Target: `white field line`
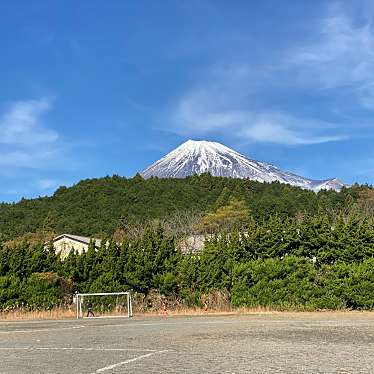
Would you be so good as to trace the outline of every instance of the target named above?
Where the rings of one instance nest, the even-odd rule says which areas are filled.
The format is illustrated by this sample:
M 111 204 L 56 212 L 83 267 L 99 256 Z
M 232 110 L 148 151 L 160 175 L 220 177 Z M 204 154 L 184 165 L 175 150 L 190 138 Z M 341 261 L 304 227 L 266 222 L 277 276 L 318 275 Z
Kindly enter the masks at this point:
M 296 320 L 292 321 L 288 320 L 236 320 L 226 321 L 218 320 L 216 321 L 189 321 L 167 322 L 158 322 L 136 323 L 113 324 L 99 325 L 86 325 L 86 327 L 93 327 L 97 328 L 102 327 L 122 327 L 129 328 L 134 327 L 155 326 L 191 325 L 189 324 L 197 325 L 205 325 L 228 324 L 237 324 L 260 325 L 264 326 L 274 324 L 279 324 L 294 325 L 302 323 L 306 325 L 310 325 L 314 323 L 318 326 L 319 325 L 340 325 L 340 321 L 320 321 L 324 323 L 317 322 L 308 320 Z
M 121 315 L 115 316 L 117 315 L 112 315 L 110 316 L 95 316 L 91 317 L 93 316 L 86 317 L 88 316 L 83 316 L 82 319 L 103 319 L 120 318 L 131 318 L 125 315 Z
M 134 352 L 149 352 L 156 353 L 159 351 L 151 349 L 123 348 L 112 348 L 78 347 L 35 347 L 29 346 L 31 347 L 0 347 L 0 351 L 6 351 L 29 350 L 34 350 L 47 351 L 51 350 L 60 351 L 72 351 L 76 350 L 85 351 L 108 351 L 125 352 L 129 351 Z
M 261 321 L 181 321 L 177 322 L 161 322 L 139 323 L 133 323 L 129 322 L 128 324 L 124 323 L 125 324 L 120 324 L 94 325 L 87 325 L 86 327 L 124 327 L 128 328 L 135 327 L 141 326 L 139 327 L 148 326 L 161 326 L 166 325 L 164 326 L 173 325 L 181 325 L 198 324 L 202 325 L 207 324 L 232 324 L 245 323 L 249 324 L 254 323 L 258 324 Z M 274 322 L 284 322 L 282 321 L 271 321 Z
M 85 327 L 87 326 L 81 325 L 77 326 L 76 326 L 57 328 L 52 328 L 38 329 L 20 330 L 0 331 L 0 334 L 4 334 L 23 333 L 28 333 L 41 332 L 58 331 L 65 330 L 80 329 Z
M 0 325 L 5 325 L 24 324 L 32 324 L 32 325 L 36 324 L 40 324 L 44 325 L 47 323 L 52 324 L 50 323 L 57 324 L 68 324 L 72 322 L 73 321 L 68 319 L 62 320 L 56 320 L 47 319 L 43 320 L 0 320 Z M 75 318 L 74 321 L 76 320 Z
M 156 351 L 152 353 L 145 354 L 140 356 L 117 363 L 98 369 L 94 372 L 91 374 L 95 374 L 104 372 L 108 370 L 110 370 L 123 365 L 146 358 L 152 356 L 156 354 L 162 354 L 160 353 L 170 352 L 170 350 L 162 350 L 160 351 Z

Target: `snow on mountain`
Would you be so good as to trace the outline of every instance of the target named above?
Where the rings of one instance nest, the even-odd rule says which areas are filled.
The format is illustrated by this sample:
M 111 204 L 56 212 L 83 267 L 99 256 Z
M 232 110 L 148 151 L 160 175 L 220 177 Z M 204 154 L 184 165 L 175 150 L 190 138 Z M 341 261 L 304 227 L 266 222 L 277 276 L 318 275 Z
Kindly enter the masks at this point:
M 345 184 L 336 178 L 325 180 L 311 180 L 280 169 L 270 164 L 250 159 L 231 149 L 219 143 L 206 141 L 197 141 L 189 140 L 184 143 L 150 166 L 140 173 L 146 179 L 153 176 L 161 178 L 184 178 L 194 174 L 209 173 L 214 176 L 230 177 L 235 178 L 246 178 L 262 182 L 271 182 L 276 181 L 311 190 L 316 191 L 323 189 L 329 189 L 340 190 Z

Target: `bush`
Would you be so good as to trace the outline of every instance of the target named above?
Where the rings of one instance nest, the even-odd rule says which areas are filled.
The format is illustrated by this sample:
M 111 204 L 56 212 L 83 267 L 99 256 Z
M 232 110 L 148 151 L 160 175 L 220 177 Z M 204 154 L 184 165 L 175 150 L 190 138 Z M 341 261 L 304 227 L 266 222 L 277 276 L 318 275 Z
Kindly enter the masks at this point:
M 0 277 L 0 306 L 2 311 L 18 308 L 31 310 L 42 309 L 50 309 L 58 305 L 65 304 L 70 304 L 73 291 L 73 286 L 72 282 L 63 278 L 51 272 L 45 273 L 34 273 L 29 277 L 22 281 L 18 278 L 14 276 L 6 276 Z
M 316 275 L 316 271 L 312 263 L 309 259 L 289 256 L 283 259 L 276 258 L 263 261 L 257 260 L 250 262 L 237 265 L 234 269 L 234 276 L 232 294 L 232 303 L 237 306 L 248 306 L 252 307 L 259 306 L 289 308 L 301 307 L 312 308 L 309 301 L 316 291 L 316 286 L 314 282 Z

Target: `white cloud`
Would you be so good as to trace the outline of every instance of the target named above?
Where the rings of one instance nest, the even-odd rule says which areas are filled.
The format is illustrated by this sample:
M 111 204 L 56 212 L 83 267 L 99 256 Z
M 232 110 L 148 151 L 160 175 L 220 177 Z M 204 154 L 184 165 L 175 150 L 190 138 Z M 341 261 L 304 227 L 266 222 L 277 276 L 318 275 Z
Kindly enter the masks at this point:
M 363 24 L 355 24 L 354 20 L 344 14 L 337 14 L 323 19 L 316 27 L 317 31 L 313 42 L 291 50 L 288 57 L 288 62 L 298 68 L 316 82 L 322 83 L 327 87 L 333 87 L 370 81 L 374 81 L 374 38 L 371 22 L 367 21 Z M 315 73 L 310 75 L 311 71 Z
M 210 90 L 199 90 L 188 93 L 178 104 L 172 116 L 172 131 L 187 136 L 200 136 L 213 135 L 219 133 L 234 138 L 255 142 L 262 142 L 295 145 L 315 144 L 341 140 L 345 138 L 341 135 L 331 134 L 331 130 L 335 128 L 335 124 L 321 121 L 298 118 L 271 110 L 266 111 L 237 109 L 232 110 L 231 107 L 235 107 L 234 101 L 239 97 L 240 92 L 233 96 L 220 91 Z
M 51 155 L 50 152 L 45 152 L 41 150 L 34 149 L 30 149 L 24 150 L 4 151 L 0 151 L 0 166 L 6 166 L 14 168 L 27 168 L 32 169 L 37 168 L 44 162 L 49 160 Z
M 269 142 L 273 143 L 295 145 L 316 144 L 343 140 L 346 136 L 338 135 L 320 135 L 316 134 L 316 129 L 323 127 L 321 126 L 331 127 L 331 124 L 319 121 L 312 121 L 283 115 L 276 113 L 267 113 L 265 114 L 256 116 L 252 126 L 247 127 L 243 132 L 250 140 L 261 142 Z M 303 124 L 304 129 L 300 128 L 300 124 Z
M 312 20 L 305 28 L 305 36 L 297 36 L 290 44 L 281 51 L 268 52 L 267 61 L 239 63 L 232 62 L 208 68 L 197 78 L 194 86 L 182 95 L 175 105 L 169 122 L 171 131 L 187 136 L 213 136 L 217 134 L 255 142 L 263 142 L 294 145 L 315 144 L 343 140 L 349 137 L 358 136 L 357 127 L 367 127 L 367 119 L 352 118 L 351 113 L 363 108 L 374 109 L 374 24 L 367 18 L 363 18 L 356 8 L 354 12 L 339 5 L 329 5 L 323 18 Z M 321 113 L 309 116 L 303 113 L 313 113 L 313 108 L 305 101 L 310 97 L 311 103 L 321 107 Z M 287 103 L 287 95 L 292 100 L 297 100 L 300 106 Z M 330 91 L 321 90 L 321 88 L 335 89 Z M 328 120 L 321 120 L 325 114 Z M 276 96 L 275 105 L 271 100 Z
M 7 144 L 12 144 L 30 146 L 37 144 L 54 142 L 58 136 L 57 132 L 44 126 L 42 122 L 42 117 L 51 107 L 51 102 L 45 99 L 39 100 L 19 101 L 12 104 L 8 109 L 0 118 L 0 143 Z
M 28 168 L 33 169 L 42 167 L 55 158 L 57 152 L 55 145 L 58 135 L 56 131 L 48 128 L 43 122 L 43 117 L 47 111 L 51 109 L 51 102 L 45 98 L 40 100 L 18 101 L 9 106 L 5 112 L 0 115 L 0 164 L 2 167 L 23 168 Z
M 368 3 L 363 5 L 361 12 L 356 7 L 356 11 L 336 5 L 330 7 L 328 15 L 314 25 L 313 42 L 304 42 L 302 46 L 292 48 L 288 51 L 286 60 L 281 64 L 283 69 L 294 72 L 295 82 L 306 87 L 339 88 L 344 95 L 351 98 L 350 107 L 357 105 L 362 108 L 374 110 L 374 29 L 373 18 L 368 18 L 373 12 L 372 5 Z

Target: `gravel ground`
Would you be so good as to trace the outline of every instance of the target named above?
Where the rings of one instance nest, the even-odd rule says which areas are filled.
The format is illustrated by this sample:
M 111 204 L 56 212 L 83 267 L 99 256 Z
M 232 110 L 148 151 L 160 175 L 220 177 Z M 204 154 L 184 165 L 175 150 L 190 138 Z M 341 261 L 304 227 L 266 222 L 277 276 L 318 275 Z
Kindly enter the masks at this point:
M 0 322 L 0 373 L 164 373 L 351 373 L 374 373 L 374 313 L 280 313 L 276 314 L 259 314 L 240 316 L 166 317 L 152 317 L 142 318 L 21 322 Z

